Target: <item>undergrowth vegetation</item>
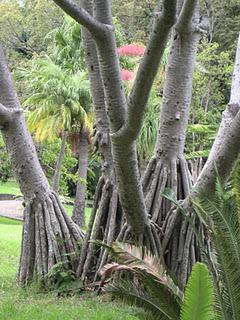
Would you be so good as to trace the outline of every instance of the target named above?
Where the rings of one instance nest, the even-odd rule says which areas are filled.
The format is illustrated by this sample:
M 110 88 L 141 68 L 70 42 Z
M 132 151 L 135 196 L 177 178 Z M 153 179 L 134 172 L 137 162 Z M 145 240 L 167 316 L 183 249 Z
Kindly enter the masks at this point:
M 40 292 L 38 288 L 33 286 L 27 289 L 23 289 L 17 288 L 15 280 L 18 264 L 22 226 L 20 222 L 0 217 L 0 320 L 7 320 L 58 320 L 58 319 L 65 320 L 111 320 L 115 319 L 128 320 L 137 320 L 139 311 L 133 308 L 127 308 L 121 304 L 110 301 L 108 296 L 104 296 L 98 297 L 94 294 L 79 294 L 74 296 L 62 297 L 57 297 L 56 292 L 46 293 Z

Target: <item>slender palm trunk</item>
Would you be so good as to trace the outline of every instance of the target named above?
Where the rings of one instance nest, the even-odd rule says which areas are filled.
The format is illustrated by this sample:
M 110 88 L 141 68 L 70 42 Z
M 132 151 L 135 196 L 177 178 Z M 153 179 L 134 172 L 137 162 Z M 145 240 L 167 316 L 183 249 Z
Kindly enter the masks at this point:
M 67 137 L 67 133 L 65 132 L 63 132 L 61 139 L 61 145 L 55 169 L 54 174 L 53 180 L 52 187 L 53 190 L 58 193 L 59 189 L 60 178 L 61 174 L 61 168 L 64 157 L 65 151 L 65 146 Z
M 80 134 L 79 140 L 78 157 L 79 155 L 78 170 L 78 179 L 77 184 L 75 201 L 73 211 L 72 220 L 80 227 L 82 227 L 85 222 L 85 204 L 87 185 L 87 181 L 88 159 L 88 147 L 89 143 L 88 138 L 88 134 L 86 131 L 82 130 Z

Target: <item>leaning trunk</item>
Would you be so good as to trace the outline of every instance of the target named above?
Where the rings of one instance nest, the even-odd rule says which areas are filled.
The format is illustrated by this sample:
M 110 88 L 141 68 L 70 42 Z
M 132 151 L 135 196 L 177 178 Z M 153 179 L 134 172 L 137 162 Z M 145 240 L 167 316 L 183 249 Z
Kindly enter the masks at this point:
M 0 95 L 1 109 L 4 114 L 9 114 L 1 129 L 17 180 L 24 198 L 24 221 L 18 281 L 21 286 L 27 285 L 34 278 L 43 282 L 46 275 L 57 262 L 64 267 L 71 268 L 75 271 L 79 247 L 79 242 L 83 237 L 81 231 L 67 215 L 57 196 L 50 188 L 47 180 L 43 172 L 38 160 L 34 144 L 30 135 L 27 130 L 24 118 L 20 109 L 20 105 L 5 60 L 2 48 L 0 48 Z
M 67 133 L 65 132 L 63 132 L 61 139 L 61 145 L 60 150 L 57 161 L 54 173 L 53 181 L 52 185 L 52 189 L 56 192 L 58 193 L 59 189 L 60 178 L 61 174 L 61 168 L 64 157 L 65 150 L 65 146 L 67 137 Z
M 82 227 L 85 222 L 85 205 L 87 180 L 88 160 L 88 134 L 86 131 L 82 130 L 79 137 L 79 145 L 78 154 L 79 158 L 78 167 L 78 178 L 76 192 L 76 196 L 73 211 L 72 220 L 80 227 Z

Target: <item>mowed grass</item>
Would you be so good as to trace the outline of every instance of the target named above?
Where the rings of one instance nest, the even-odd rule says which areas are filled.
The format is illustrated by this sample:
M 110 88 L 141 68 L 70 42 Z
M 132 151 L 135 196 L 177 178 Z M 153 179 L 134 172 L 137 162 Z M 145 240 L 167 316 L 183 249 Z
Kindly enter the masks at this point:
M 0 194 L 10 194 L 21 195 L 21 192 L 18 185 L 16 181 L 14 181 L 10 180 L 10 181 L 5 182 L 7 183 L 0 182 Z
M 45 294 L 37 292 L 37 288 L 21 289 L 16 286 L 15 280 L 18 266 L 22 225 L 20 222 L 6 219 L 0 217 L 0 319 L 3 320 L 119 320 L 137 320 L 138 310 L 133 308 L 128 308 L 118 302 L 113 302 L 106 296 L 97 297 L 95 293 L 91 294 L 83 294 L 73 297 L 58 298 L 55 293 L 51 293 Z

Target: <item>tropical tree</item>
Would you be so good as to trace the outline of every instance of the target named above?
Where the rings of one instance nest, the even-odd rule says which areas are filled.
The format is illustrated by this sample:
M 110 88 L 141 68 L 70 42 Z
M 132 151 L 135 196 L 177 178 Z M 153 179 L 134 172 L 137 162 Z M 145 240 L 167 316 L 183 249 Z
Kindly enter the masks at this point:
M 94 1 L 95 11 L 91 12 L 91 3 L 54 0 L 58 5 L 86 28 L 94 40 L 97 48 L 97 61 L 103 83 L 106 106 L 111 134 L 111 147 L 120 201 L 127 223 L 121 229 L 119 239 L 131 239 L 140 243 L 147 243 L 153 252 L 161 256 L 166 252 L 165 259 L 172 269 L 177 270 L 182 282 L 186 282 L 188 271 L 199 257 L 197 250 L 192 250 L 193 232 L 187 221 L 180 216 L 177 211 L 172 208 L 168 200 L 163 198 L 161 192 L 169 185 L 177 195 L 178 199 L 184 198 L 188 195 L 191 188 L 191 180 L 183 153 L 184 149 L 185 135 L 188 119 L 192 87 L 192 78 L 199 35 L 206 26 L 205 20 L 198 16 L 198 1 L 178 1 L 177 12 L 179 18 L 175 21 L 175 2 L 164 2 L 157 7 L 157 14 L 148 46 L 141 62 L 131 93 L 127 100 L 124 94 L 121 81 L 119 64 L 113 30 L 111 24 L 111 17 L 110 2 L 106 1 L 104 5 L 98 1 Z M 141 186 L 136 156 L 136 139 L 139 134 L 148 97 L 164 48 L 168 38 L 168 34 L 174 24 L 175 34 L 172 38 L 172 42 L 165 85 L 160 127 L 155 155 L 148 167 Z M 212 162 L 208 162 L 197 184 L 200 192 L 212 189 L 212 183 L 216 178 L 212 166 Z M 236 153 L 231 154 L 231 160 L 226 154 L 225 146 L 220 151 L 224 159 L 228 159 L 227 174 L 236 159 Z M 93 51 L 87 50 L 89 56 L 89 73 L 93 68 L 93 63 L 96 52 L 92 46 Z M 154 222 L 163 231 L 163 239 L 162 246 Z M 214 146 L 212 152 L 217 165 L 222 165 Z M 92 258 L 84 259 L 84 268 L 80 260 L 80 265 L 83 270 Z M 236 140 L 232 138 L 232 146 L 237 153 Z M 237 123 L 238 116 L 232 115 L 233 121 Z M 96 88 L 92 77 L 92 88 Z M 89 36 L 86 41 L 89 46 L 90 41 Z M 237 130 L 233 135 L 239 136 Z M 224 175 L 223 170 L 218 170 Z M 219 143 L 219 137 L 215 140 Z M 89 249 L 88 254 L 93 252 Z
M 60 135 L 62 139 L 62 144 L 57 163 L 53 181 L 53 188 L 57 193 L 59 186 L 60 169 L 64 154 L 64 147 L 66 140 L 67 134 L 91 130 L 91 100 L 89 92 L 89 86 L 87 77 L 84 71 L 73 74 L 57 65 L 49 58 L 35 60 L 33 63 L 33 68 L 27 78 L 29 82 L 29 91 L 33 93 L 25 100 L 24 105 L 27 106 L 28 114 L 28 121 L 30 132 L 35 132 L 35 140 L 40 141 L 46 139 L 51 139 Z
M 179 198 L 184 198 L 190 191 L 191 182 L 183 154 L 186 128 L 191 97 L 192 77 L 199 34 L 204 27 L 204 19 L 198 18 L 198 0 L 174 1 L 164 0 L 158 3 L 150 38 L 140 65 L 129 98 L 124 92 L 111 13 L 111 1 L 94 0 L 94 11 L 92 11 L 92 1 L 53 0 L 83 26 L 83 36 L 94 104 L 98 131 L 97 140 L 106 164 L 105 170 L 97 188 L 95 202 L 88 232 L 82 249 L 78 272 L 83 277 L 89 269 L 93 251 L 93 243 L 88 242 L 90 237 L 106 238 L 111 243 L 117 235 L 119 239 L 134 241 L 147 246 L 164 261 L 165 260 L 180 276 L 182 282 L 186 282 L 188 273 L 197 258 L 192 228 L 171 206 L 171 202 L 163 201 L 161 191 L 167 186 L 171 186 Z M 237 55 L 232 91 L 232 97 L 208 161 L 196 185 L 197 194 L 213 191 L 216 178 L 214 167 L 216 165 L 221 176 L 225 178 L 229 173 L 239 153 L 239 95 L 237 90 L 239 67 Z M 160 126 L 155 155 L 148 167 L 141 185 L 137 157 L 136 141 L 140 132 L 150 92 L 170 33 L 174 26 L 167 74 L 165 84 Z M 9 130 L 3 134 L 12 136 L 10 140 L 6 139 L 20 182 L 24 187 L 24 168 L 18 168 L 22 161 L 12 150 L 16 145 L 14 138 L 23 135 L 22 131 L 14 129 L 9 117 L 9 113 L 6 107 L 12 106 L 12 100 L 18 105 L 12 83 L 9 85 L 9 75 L 6 71 L 6 65 L 2 56 L 2 78 L 0 97 L 3 105 L 1 109 L 3 124 L 7 123 Z M 30 190 L 38 195 L 42 189 L 49 196 L 48 190 L 40 182 L 45 180 L 34 176 L 40 173 L 39 168 L 36 164 L 33 170 L 34 181 L 38 181 L 39 190 Z M 103 250 L 96 259 L 95 271 L 99 268 L 107 256 Z M 21 151 L 30 152 L 27 143 Z M 38 224 L 35 229 L 39 231 Z M 28 181 L 27 185 L 33 185 Z

